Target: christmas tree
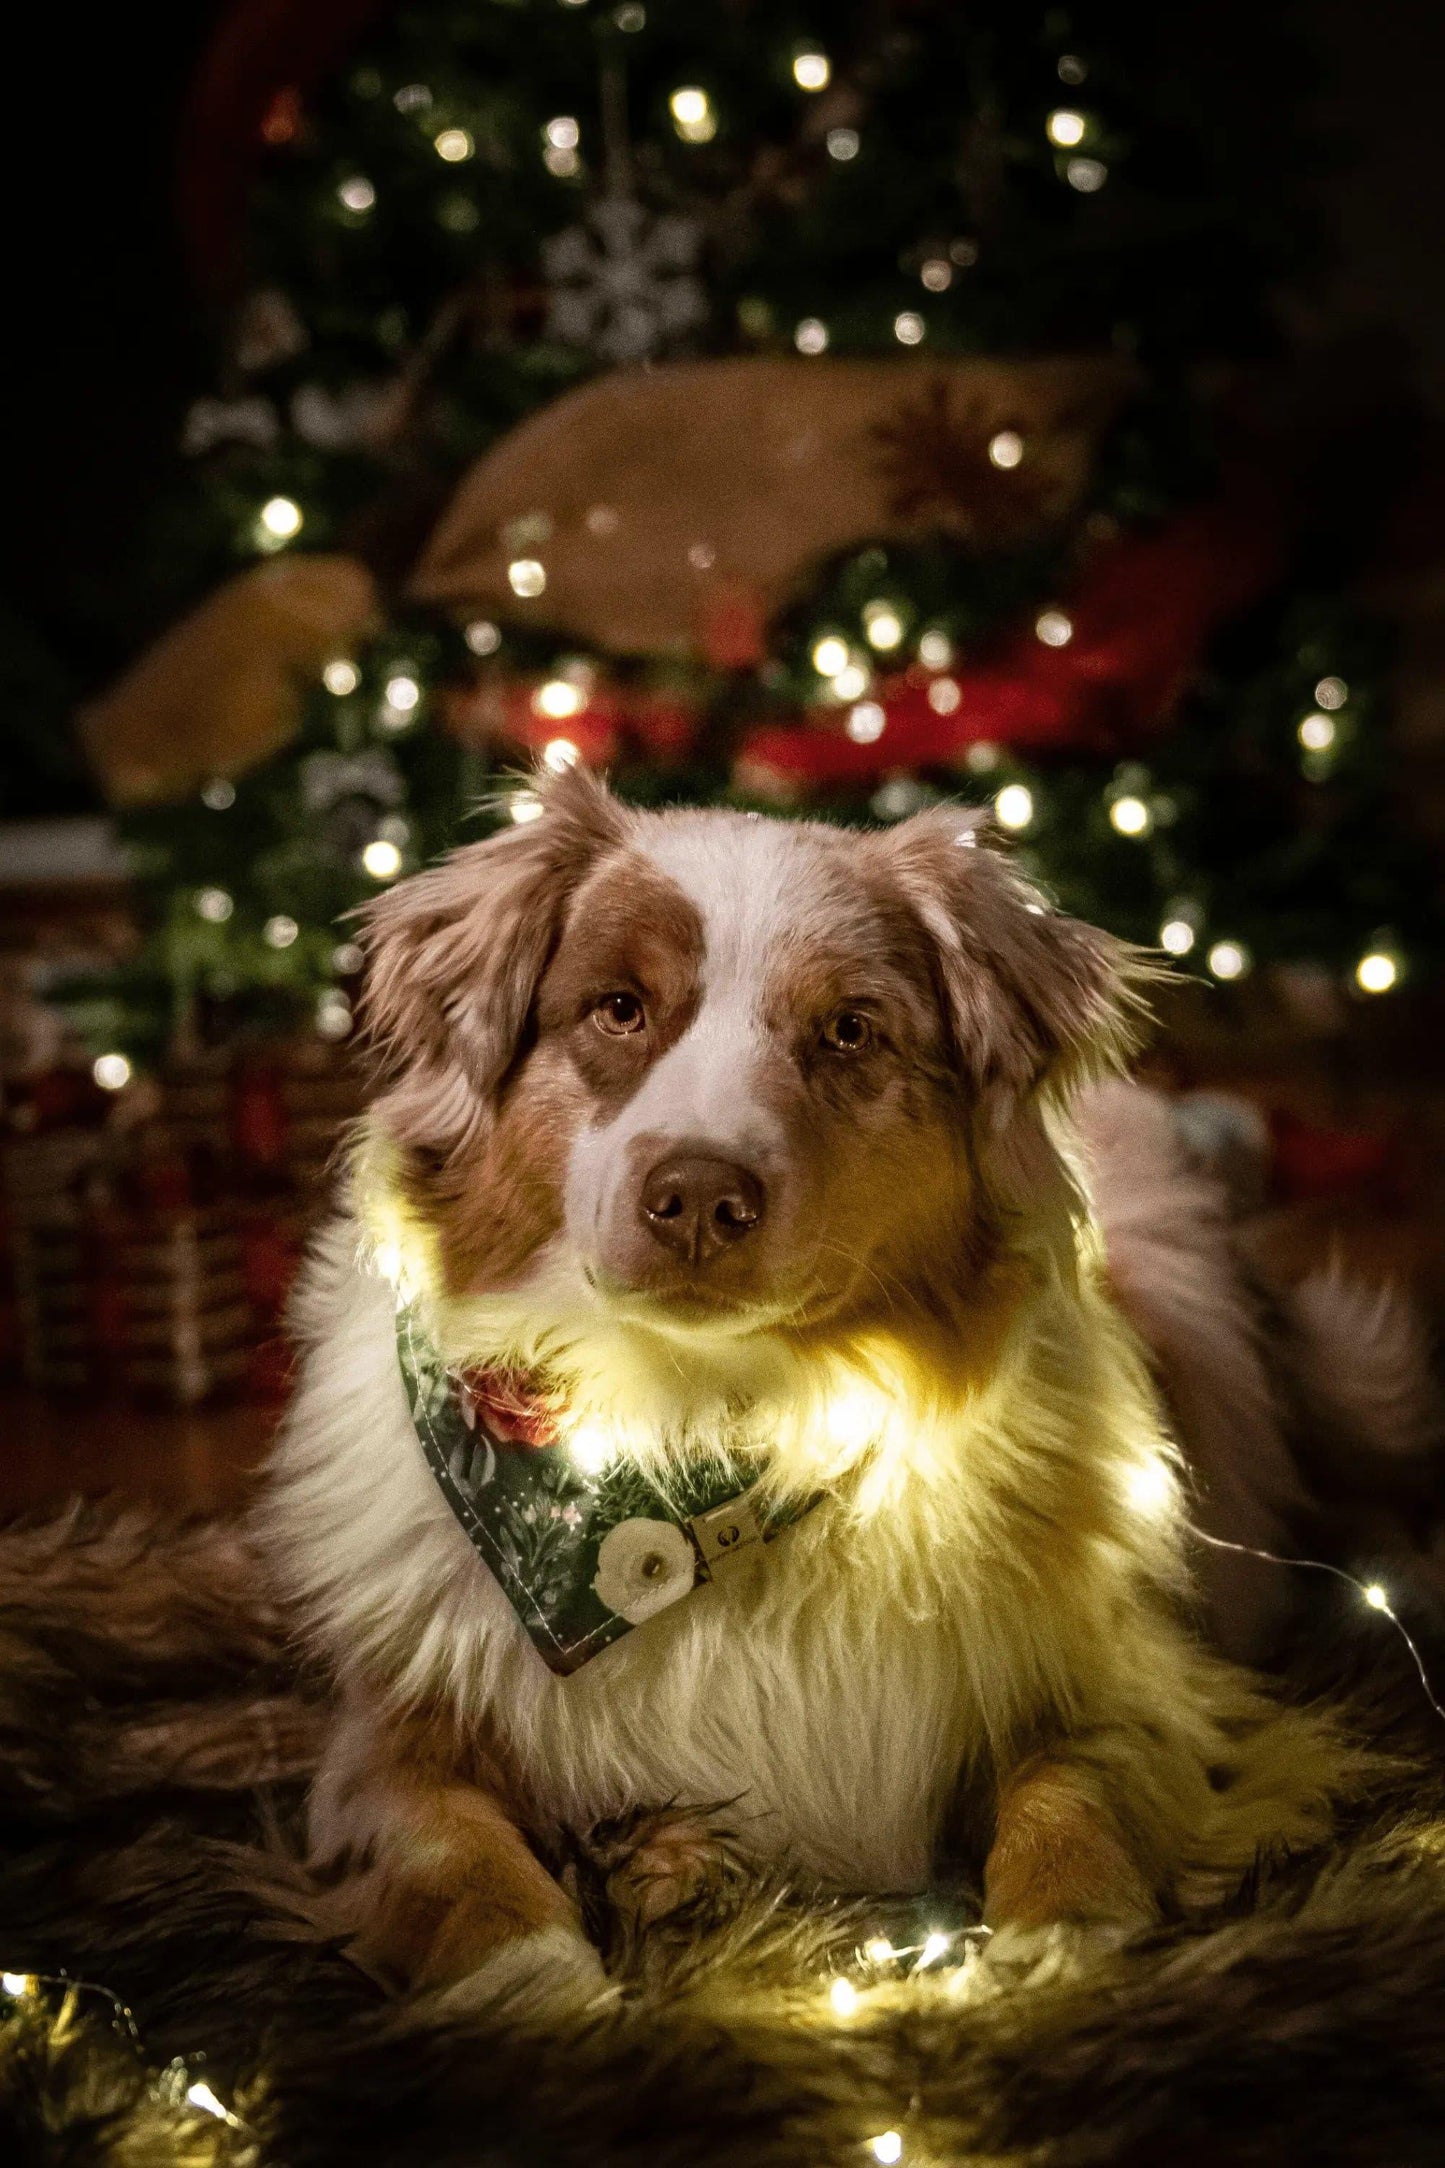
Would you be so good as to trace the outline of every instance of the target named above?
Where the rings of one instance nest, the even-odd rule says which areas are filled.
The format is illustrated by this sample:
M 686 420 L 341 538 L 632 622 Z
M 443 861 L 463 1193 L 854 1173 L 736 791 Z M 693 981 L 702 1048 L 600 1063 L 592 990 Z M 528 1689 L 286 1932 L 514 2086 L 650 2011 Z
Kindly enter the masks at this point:
M 96 1043 L 144 1059 L 181 1036 L 294 1027 L 347 1036 L 362 959 L 343 914 L 450 843 L 537 810 L 519 765 L 594 760 L 637 800 L 710 799 L 847 820 L 896 820 L 942 794 L 983 800 L 1058 901 L 1225 983 L 1273 961 L 1323 966 L 1354 990 L 1385 993 L 1431 946 L 1423 879 L 1389 800 L 1382 636 L 1346 604 L 1306 477 L 1269 429 L 1257 387 L 1278 364 L 1280 299 L 1309 279 L 1317 244 L 1296 186 L 1307 148 L 1290 133 L 1300 57 L 1259 25 L 1249 87 L 1223 81 L 1227 57 L 1118 6 L 1034 18 L 1005 0 L 832 0 L 825 10 L 724 0 L 403 0 L 301 89 L 278 57 L 260 123 L 244 263 L 215 390 L 186 417 L 192 488 L 165 512 L 154 555 L 175 596 L 176 627 L 85 720 L 151 897 L 151 935 L 133 966 L 90 994 L 85 1020 Z

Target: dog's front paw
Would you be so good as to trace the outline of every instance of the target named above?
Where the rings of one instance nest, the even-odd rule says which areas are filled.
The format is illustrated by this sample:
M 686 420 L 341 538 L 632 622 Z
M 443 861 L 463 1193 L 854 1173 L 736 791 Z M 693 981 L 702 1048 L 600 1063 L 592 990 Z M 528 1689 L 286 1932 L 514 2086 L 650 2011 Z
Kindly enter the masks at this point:
M 550 2029 L 599 2015 L 618 1999 L 618 1991 L 605 1972 L 598 1951 L 579 1933 L 557 1925 L 506 1941 L 474 1971 L 439 1993 L 429 2006 L 447 2016 L 524 2030 Z

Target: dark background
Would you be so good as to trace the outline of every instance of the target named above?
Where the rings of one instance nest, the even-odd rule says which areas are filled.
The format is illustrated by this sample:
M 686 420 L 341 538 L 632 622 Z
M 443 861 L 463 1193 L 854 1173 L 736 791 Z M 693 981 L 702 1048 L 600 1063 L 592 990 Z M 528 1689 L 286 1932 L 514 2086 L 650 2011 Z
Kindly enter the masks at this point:
M 211 328 L 189 278 L 177 212 L 177 141 L 188 83 L 225 8 L 222 0 L 149 0 L 141 10 L 26 10 L 26 58 L 12 60 L 2 196 L 10 211 L 6 275 L 10 393 L 3 406 L 7 516 L 0 523 L 4 668 L 14 696 L 45 707 L 60 734 L 69 702 L 98 688 L 156 629 L 137 554 L 147 509 L 178 461 L 177 436 L 186 401 L 212 380 Z M 1350 366 L 1389 384 L 1394 401 L 1418 394 L 1435 436 L 1445 434 L 1445 28 L 1437 0 L 1316 0 L 1291 11 L 1318 49 L 1320 83 L 1300 88 L 1324 121 L 1327 152 L 1315 184 L 1339 244 L 1339 262 L 1296 328 L 1304 345 L 1345 344 Z M 83 801 L 87 787 L 74 766 L 18 754 L 18 733 L 0 723 L 10 749 L 6 812 L 37 812 Z M 1245 81 L 1259 8 L 1231 1 L 1177 16 L 1181 69 L 1202 36 L 1225 48 Z

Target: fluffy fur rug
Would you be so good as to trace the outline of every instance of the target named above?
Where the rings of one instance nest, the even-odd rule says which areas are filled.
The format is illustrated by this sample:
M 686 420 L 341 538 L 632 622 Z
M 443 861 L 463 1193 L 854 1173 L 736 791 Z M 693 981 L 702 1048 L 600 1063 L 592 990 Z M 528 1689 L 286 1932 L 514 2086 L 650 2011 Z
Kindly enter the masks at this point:
M 826 1902 L 736 1879 L 710 1914 L 637 1939 L 610 1898 L 636 1832 L 612 1828 L 579 1840 L 570 1869 L 623 1992 L 610 2016 L 567 2038 L 456 2030 L 423 2002 L 391 2006 L 348 1960 L 333 1925 L 335 1898 L 295 1864 L 295 1817 L 326 1711 L 320 1683 L 297 1674 L 255 1560 L 228 1529 L 82 1512 L 0 1537 L 0 1967 L 97 1982 L 134 2011 L 138 2044 L 103 1993 L 44 1984 L 0 2000 L 0 2160 L 133 2168 L 534 2165 L 784 2168 L 873 2161 L 869 2139 L 897 2131 L 904 2168 L 946 2161 L 1080 2168 L 1095 2164 L 1360 2163 L 1396 2168 L 1440 2160 L 1445 2110 L 1445 1738 L 1394 1638 L 1333 1596 L 1301 1623 L 1293 1690 L 1348 1687 L 1373 1734 L 1393 1755 L 1371 1808 L 1325 1857 L 1262 1863 L 1250 1890 L 1217 1920 L 1163 1929 L 1128 1947 L 1040 1945 L 959 1970 L 859 1965 L 869 1936 L 917 1945 L 923 1925 L 969 1918 L 969 1893 L 942 1888 L 927 1907 Z M 828 1982 L 847 1969 L 867 1990 L 849 2017 L 830 2007 Z

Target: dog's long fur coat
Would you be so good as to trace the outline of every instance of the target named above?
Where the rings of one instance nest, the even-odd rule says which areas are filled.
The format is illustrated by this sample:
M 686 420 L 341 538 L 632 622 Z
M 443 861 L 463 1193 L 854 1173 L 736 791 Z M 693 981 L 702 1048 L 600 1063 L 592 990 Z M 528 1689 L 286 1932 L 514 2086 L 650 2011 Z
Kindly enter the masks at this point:
M 1353 1779 L 1351 1756 L 1326 1719 L 1276 1707 L 1190 1625 L 1182 1483 L 1143 1354 L 1116 1302 L 1069 1104 L 1128 1050 L 1138 1009 L 1136 959 L 1105 936 L 1054 915 L 955 809 L 867 838 L 722 814 L 633 815 L 578 772 L 548 786 L 543 817 L 398 888 L 371 919 L 373 1022 L 390 1079 L 356 1161 L 354 1207 L 318 1251 L 300 1318 L 309 1350 L 262 1523 L 269 1552 L 341 1680 L 346 1708 L 312 1798 L 314 1857 L 358 1868 L 357 1944 L 382 1973 L 490 1996 L 594 1978 L 572 1908 L 528 1849 L 639 1806 L 727 1807 L 730 1842 L 758 1860 L 846 1888 L 919 1889 L 943 1848 L 983 1871 L 989 1914 L 999 1926 L 1141 1921 L 1218 1900 L 1264 1851 L 1317 1840 Z M 422 1462 L 393 1348 L 399 1277 L 451 1359 L 538 1368 L 660 1480 L 691 1441 L 719 1434 L 768 1451 L 762 1482 L 775 1498 L 826 1500 L 768 1547 L 562 1681 L 548 1674 Z M 1289 1496 L 1290 1474 L 1217 1230 L 1189 1210 L 1149 1101 L 1096 1101 L 1097 1183 L 1107 1194 L 1109 1146 L 1141 1154 L 1161 1198 L 1175 1181 L 1173 1235 L 1117 1247 L 1116 1275 L 1146 1323 L 1225 1535 L 1266 1540 Z M 631 1200 L 649 1162 L 678 1143 L 765 1170 L 769 1220 L 703 1271 L 661 1258 Z

